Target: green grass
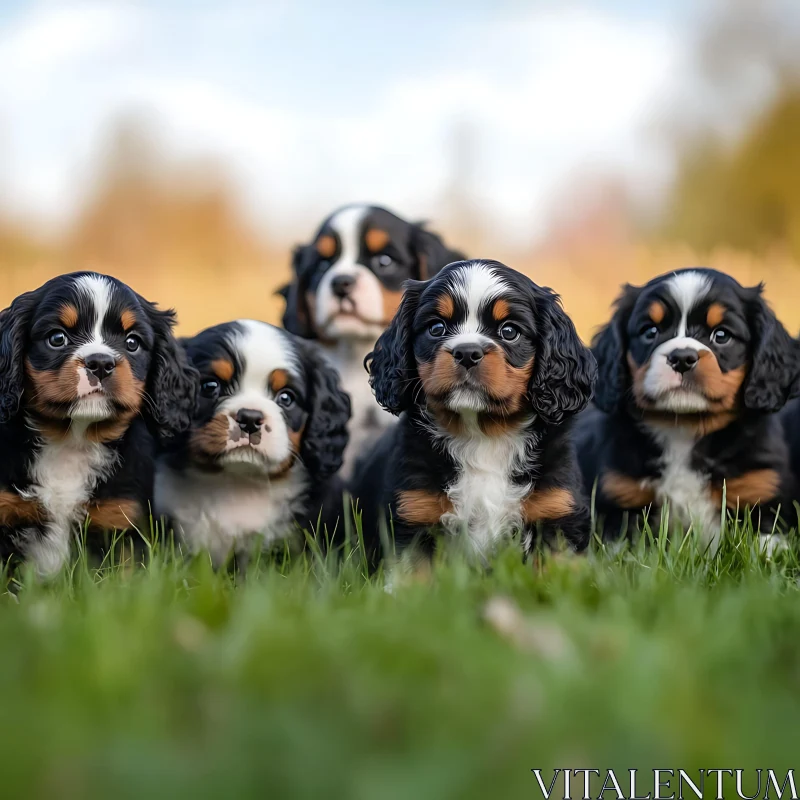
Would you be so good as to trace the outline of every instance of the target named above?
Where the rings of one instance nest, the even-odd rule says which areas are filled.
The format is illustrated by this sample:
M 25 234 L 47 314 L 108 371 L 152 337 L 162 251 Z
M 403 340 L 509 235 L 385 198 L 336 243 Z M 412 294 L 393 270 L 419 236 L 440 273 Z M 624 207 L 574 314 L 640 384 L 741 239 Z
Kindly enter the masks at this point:
M 800 708 L 800 601 L 797 557 L 787 552 L 767 560 L 749 531 L 735 529 L 714 556 L 701 552 L 693 539 L 607 551 L 596 545 L 586 557 L 547 555 L 524 564 L 513 546 L 498 555 L 487 574 L 457 561 L 438 564 L 432 585 L 409 585 L 387 595 L 380 577 L 366 580 L 356 551 L 338 566 L 312 554 L 284 565 L 254 564 L 245 578 L 213 572 L 203 557 L 187 563 L 161 548 L 146 567 L 89 569 L 83 560 L 56 582 L 43 586 L 25 576 L 0 598 L 0 670 L 2 737 L 0 772 L 5 796 L 57 798 L 113 797 L 431 799 L 540 797 L 531 768 L 774 768 L 796 767 Z M 487 623 L 487 602 L 512 614 L 508 625 Z

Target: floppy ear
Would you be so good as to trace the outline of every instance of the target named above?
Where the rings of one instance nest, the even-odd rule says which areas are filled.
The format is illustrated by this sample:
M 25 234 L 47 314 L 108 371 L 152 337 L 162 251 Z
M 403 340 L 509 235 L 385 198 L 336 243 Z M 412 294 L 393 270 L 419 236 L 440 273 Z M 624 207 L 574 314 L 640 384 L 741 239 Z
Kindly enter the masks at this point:
M 351 415 L 350 396 L 342 389 L 338 372 L 326 359 L 315 345 L 297 342 L 304 350 L 304 360 L 309 366 L 310 383 L 309 416 L 302 438 L 300 454 L 302 461 L 316 479 L 325 479 L 336 473 L 343 463 L 344 452 L 349 439 L 347 425 Z
M 417 383 L 419 378 L 413 351 L 413 322 L 421 293 L 427 282 L 415 281 L 405 281 L 403 299 L 390 325 L 379 338 L 372 352 L 365 357 L 364 365 L 370 375 L 369 382 L 378 403 L 389 412 L 398 415 L 411 406 L 414 392 L 418 389 Z
M 630 379 L 628 366 L 626 362 L 627 342 L 627 325 L 639 293 L 640 289 L 629 284 L 624 284 L 622 293 L 614 303 L 615 310 L 611 320 L 596 334 L 592 341 L 592 351 L 597 361 L 598 375 L 594 393 L 594 403 L 600 410 L 610 413 L 619 407 L 628 390 Z
M 313 248 L 302 245 L 295 248 L 292 259 L 293 278 L 292 282 L 280 288 L 276 293 L 282 295 L 286 302 L 286 306 L 282 322 L 284 328 L 292 334 L 308 339 L 316 339 L 316 334 L 311 323 L 311 313 L 306 300 L 306 294 L 310 271 L 309 254 Z
M 189 429 L 196 404 L 199 378 L 197 370 L 189 363 L 184 346 L 174 337 L 172 329 L 176 321 L 174 310 L 159 310 L 154 304 L 139 298 L 148 315 L 149 320 L 155 332 L 155 337 L 150 369 L 147 382 L 147 393 L 151 401 L 145 405 L 145 415 L 159 440 L 168 441 Z
M 756 333 L 750 370 L 745 385 L 743 398 L 745 407 L 752 410 L 771 412 L 779 411 L 787 401 L 800 393 L 800 344 L 791 337 L 761 296 L 763 286 L 759 285 L 751 290 L 751 329 Z
M 40 297 L 37 290 L 20 295 L 14 300 L 10 307 L 0 312 L 0 423 L 8 422 L 18 411 L 24 388 L 24 357 L 28 328 L 32 314 Z
M 563 309 L 559 297 L 550 290 L 537 287 L 534 302 L 534 309 L 540 329 L 539 341 L 530 391 L 533 406 L 539 416 L 548 424 L 559 424 L 569 417 L 583 410 L 591 398 L 597 372 L 597 366 L 591 351 L 582 343 L 572 322 Z
M 421 280 L 426 280 L 432 277 L 448 264 L 453 262 L 465 260 L 465 256 L 461 252 L 449 249 L 438 235 L 425 229 L 423 222 L 412 224 L 411 244 L 417 259 L 417 277 Z

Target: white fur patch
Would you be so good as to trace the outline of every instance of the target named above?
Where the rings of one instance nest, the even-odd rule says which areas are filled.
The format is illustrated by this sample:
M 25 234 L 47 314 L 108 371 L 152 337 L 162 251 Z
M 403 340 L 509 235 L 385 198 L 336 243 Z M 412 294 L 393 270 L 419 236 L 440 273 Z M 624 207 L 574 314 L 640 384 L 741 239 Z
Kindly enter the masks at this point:
M 456 334 L 475 334 L 480 332 L 481 326 L 479 315 L 480 310 L 502 293 L 510 290 L 508 286 L 491 267 L 481 262 L 477 262 L 464 267 L 457 268 L 453 276 L 453 287 L 454 293 L 467 308 L 467 318 L 457 327 Z
M 709 278 L 701 273 L 694 271 L 687 271 L 673 275 L 668 281 L 667 285 L 669 291 L 679 308 L 681 314 L 676 337 L 685 337 L 687 332 L 688 315 L 706 297 L 711 285 Z
M 677 337 L 660 344 L 653 353 L 642 386 L 647 397 L 655 402 L 656 408 L 677 413 L 689 413 L 707 411 L 710 402 L 698 391 L 683 387 L 683 376 L 672 368 L 667 361 L 669 355 L 676 349 L 691 349 L 698 353 L 705 350 L 710 352 L 710 348 L 695 339 L 686 337 Z
M 89 337 L 77 343 L 81 345 L 75 352 L 73 358 L 81 359 L 93 354 L 105 354 L 113 356 L 119 362 L 121 355 L 107 345 L 103 338 L 102 331 L 102 326 L 111 304 L 113 288 L 111 282 L 103 276 L 97 275 L 83 275 L 75 280 L 76 289 L 87 298 L 94 309 L 95 315 L 92 331 Z

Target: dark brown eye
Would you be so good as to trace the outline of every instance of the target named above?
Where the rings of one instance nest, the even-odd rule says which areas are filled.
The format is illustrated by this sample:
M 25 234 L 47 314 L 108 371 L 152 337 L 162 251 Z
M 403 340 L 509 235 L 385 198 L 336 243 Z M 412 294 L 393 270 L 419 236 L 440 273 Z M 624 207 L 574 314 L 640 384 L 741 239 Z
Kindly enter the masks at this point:
M 139 350 L 141 343 L 140 339 L 137 336 L 131 335 L 126 338 L 126 348 L 129 352 L 133 353 Z
M 507 322 L 502 325 L 499 330 L 499 334 L 502 339 L 507 342 L 515 342 L 520 336 L 520 330 L 516 325 Z
M 429 327 L 429 331 L 430 335 L 436 338 L 439 338 L 445 335 L 446 327 L 444 323 L 440 321 L 434 321 Z
M 718 328 L 711 332 L 711 341 L 718 345 L 723 345 L 728 343 L 732 337 L 731 333 L 726 329 L 722 328 Z
M 276 403 L 283 408 L 289 408 L 296 402 L 296 398 L 293 392 L 288 389 L 284 389 L 276 396 Z
M 648 326 L 642 330 L 640 335 L 647 341 L 651 341 L 655 340 L 659 333 L 659 329 L 655 326 Z
M 220 385 L 219 381 L 212 379 L 201 382 L 200 393 L 202 397 L 209 399 L 215 398 L 219 394 Z
M 53 331 L 48 336 L 47 341 L 49 346 L 55 349 L 59 349 L 65 347 L 69 341 L 66 335 L 63 331 Z

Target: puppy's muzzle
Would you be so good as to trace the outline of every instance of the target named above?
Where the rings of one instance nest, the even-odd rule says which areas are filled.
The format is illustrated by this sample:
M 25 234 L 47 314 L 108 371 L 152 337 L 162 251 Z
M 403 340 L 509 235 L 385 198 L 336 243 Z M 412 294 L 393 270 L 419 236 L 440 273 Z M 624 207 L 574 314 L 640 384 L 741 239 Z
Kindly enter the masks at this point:
M 669 353 L 666 358 L 669 366 L 676 372 L 682 375 L 689 372 L 695 368 L 699 360 L 699 356 L 698 351 L 690 348 L 678 348 Z
M 452 352 L 452 357 L 457 364 L 467 370 L 469 370 L 478 365 L 483 360 L 484 354 L 483 348 L 477 344 L 463 344 L 455 347 Z
M 252 436 L 252 434 L 258 433 L 265 422 L 264 414 L 260 411 L 252 409 L 240 409 L 235 416 L 235 420 L 242 432 Z M 270 430 L 267 426 L 267 433 Z
M 349 275 L 337 275 L 331 282 L 331 290 L 334 295 L 341 300 L 348 299 L 355 287 L 357 279 L 356 277 Z
M 116 362 L 113 356 L 103 353 L 98 353 L 87 356 L 84 360 L 84 366 L 91 382 L 93 378 L 99 382 L 109 377 L 114 373 L 116 366 Z

